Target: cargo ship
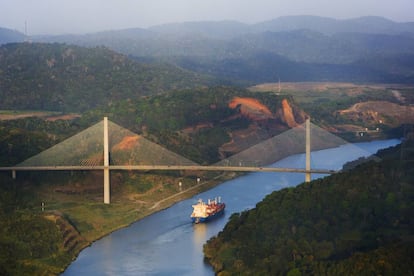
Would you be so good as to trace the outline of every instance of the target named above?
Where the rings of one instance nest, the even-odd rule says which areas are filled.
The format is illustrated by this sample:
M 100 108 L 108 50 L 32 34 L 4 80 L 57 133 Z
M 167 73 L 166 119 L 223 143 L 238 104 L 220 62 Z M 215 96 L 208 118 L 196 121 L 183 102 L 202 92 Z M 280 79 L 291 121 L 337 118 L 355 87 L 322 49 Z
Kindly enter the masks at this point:
M 225 207 L 225 203 L 221 202 L 221 198 L 216 199 L 212 200 L 209 199 L 207 203 L 203 202 L 203 200 L 199 199 L 197 204 L 193 205 L 192 204 L 193 210 L 193 211 L 190 217 L 191 217 L 193 223 L 197 223 L 206 222 L 217 217 L 218 216 L 222 215 L 224 212 Z

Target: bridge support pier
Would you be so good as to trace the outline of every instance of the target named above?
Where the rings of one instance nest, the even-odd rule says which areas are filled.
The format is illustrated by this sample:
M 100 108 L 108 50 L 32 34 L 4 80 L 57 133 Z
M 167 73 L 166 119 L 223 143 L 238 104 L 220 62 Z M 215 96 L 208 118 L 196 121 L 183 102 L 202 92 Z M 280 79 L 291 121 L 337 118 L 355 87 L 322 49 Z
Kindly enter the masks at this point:
M 106 204 L 110 204 L 110 182 L 109 161 L 109 149 L 108 128 L 108 121 L 107 117 L 104 117 L 104 140 L 103 138 L 104 144 L 104 194 L 104 203 Z
M 310 174 L 311 167 L 310 160 L 311 162 L 310 154 L 311 156 L 311 151 L 310 132 L 310 118 L 307 118 L 306 121 L 305 126 L 306 124 L 306 171 L 307 171 L 305 175 L 305 182 L 310 182 L 311 180 L 311 172 Z

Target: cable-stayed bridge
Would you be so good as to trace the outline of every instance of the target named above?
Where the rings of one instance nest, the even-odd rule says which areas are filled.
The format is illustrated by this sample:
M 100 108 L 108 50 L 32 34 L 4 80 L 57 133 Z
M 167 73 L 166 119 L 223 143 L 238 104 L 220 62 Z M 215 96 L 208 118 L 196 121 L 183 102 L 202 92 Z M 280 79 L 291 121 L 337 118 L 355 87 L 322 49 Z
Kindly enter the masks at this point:
M 346 141 L 312 124 L 307 120 L 305 124 L 298 126 L 248 148 L 217 163 L 206 166 L 198 164 L 153 142 L 110 121 L 105 116 L 104 120 L 52 147 L 12 167 L 0 167 L 1 171 L 11 171 L 15 179 L 17 171 L 53 171 L 98 170 L 104 172 L 104 203 L 110 203 L 110 182 L 109 171 L 114 170 L 181 170 L 207 171 L 272 172 L 288 172 L 305 173 L 305 180 L 309 182 L 311 173 L 330 174 L 336 172 L 331 170 L 311 168 L 311 157 L 310 150 L 317 150 L 335 147 L 348 143 Z M 304 168 L 277 168 L 268 166 L 287 156 L 306 152 L 306 160 Z

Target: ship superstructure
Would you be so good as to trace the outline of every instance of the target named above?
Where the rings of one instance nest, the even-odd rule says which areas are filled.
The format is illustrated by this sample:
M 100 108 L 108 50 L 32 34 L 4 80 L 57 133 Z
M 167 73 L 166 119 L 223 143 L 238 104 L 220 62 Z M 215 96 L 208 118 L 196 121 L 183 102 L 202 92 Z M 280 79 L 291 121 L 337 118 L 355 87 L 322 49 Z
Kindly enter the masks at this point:
M 207 203 L 206 203 L 201 199 L 199 199 L 197 204 L 193 205 L 192 204 L 193 210 L 193 211 L 191 215 L 192 222 L 195 223 L 205 222 L 214 218 L 224 213 L 225 205 L 225 203 L 221 202 L 221 198 L 219 196 L 218 200 L 216 197 L 213 201 L 209 199 Z

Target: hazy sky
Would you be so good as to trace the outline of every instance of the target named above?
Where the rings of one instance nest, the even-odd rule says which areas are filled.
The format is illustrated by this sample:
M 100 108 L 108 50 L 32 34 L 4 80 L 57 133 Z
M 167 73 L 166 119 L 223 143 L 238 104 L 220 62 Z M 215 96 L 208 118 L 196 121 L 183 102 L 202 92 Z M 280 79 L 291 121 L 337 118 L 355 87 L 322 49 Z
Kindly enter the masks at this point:
M 235 20 L 247 23 L 254 23 L 288 15 L 313 15 L 344 19 L 368 15 L 381 16 L 398 22 L 409 21 L 414 22 L 414 0 L 0 0 L 0 26 L 24 32 L 26 21 L 28 35 L 44 34 L 81 33 L 128 28 L 140 27 L 144 28 L 149 26 L 166 23 L 190 21 L 200 21 Z

